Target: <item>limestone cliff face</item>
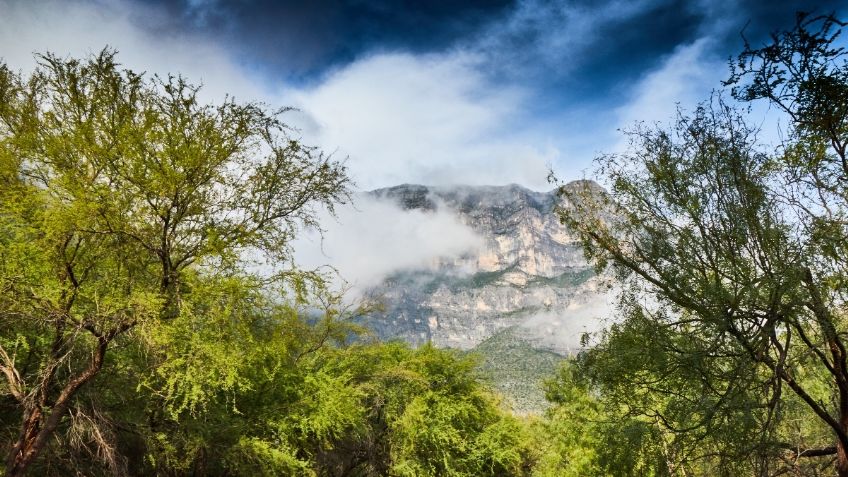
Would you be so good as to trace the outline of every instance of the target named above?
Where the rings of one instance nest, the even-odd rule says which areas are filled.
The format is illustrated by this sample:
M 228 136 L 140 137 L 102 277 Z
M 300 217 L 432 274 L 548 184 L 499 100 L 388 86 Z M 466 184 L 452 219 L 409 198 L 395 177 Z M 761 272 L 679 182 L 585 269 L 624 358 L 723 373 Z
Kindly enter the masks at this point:
M 475 187 L 429 187 L 417 185 L 402 185 L 370 192 L 373 197 L 397 202 L 403 208 L 430 211 L 446 209 L 454 213 L 483 238 L 484 247 L 460 257 L 445 257 L 437 260 L 426 269 L 396 273 L 370 292 L 385 304 L 385 310 L 370 317 L 368 325 L 382 338 L 400 338 L 415 344 L 430 342 L 438 346 L 471 349 L 503 329 L 511 328 L 539 346 L 559 352 L 566 352 L 576 344 L 581 329 L 569 320 L 569 313 L 577 316 L 599 296 L 599 282 L 586 262 L 576 238 L 559 221 L 553 209 L 559 200 L 555 192 L 535 192 L 516 185 Z

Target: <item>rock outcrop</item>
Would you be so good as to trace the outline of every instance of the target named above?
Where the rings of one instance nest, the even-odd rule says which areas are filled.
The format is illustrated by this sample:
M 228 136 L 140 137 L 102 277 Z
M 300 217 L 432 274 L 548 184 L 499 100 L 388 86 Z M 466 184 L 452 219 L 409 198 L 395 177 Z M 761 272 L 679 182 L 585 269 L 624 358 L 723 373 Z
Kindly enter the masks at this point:
M 415 344 L 430 342 L 438 346 L 470 349 L 506 329 L 539 347 L 563 354 L 575 348 L 584 329 L 592 329 L 602 291 L 601 283 L 587 264 L 577 239 L 559 221 L 554 209 L 560 199 L 555 192 L 535 192 L 519 186 L 484 186 L 430 187 L 418 185 L 401 185 L 369 192 L 373 197 L 397 202 L 402 208 L 429 211 L 446 209 L 454 213 L 483 238 L 484 247 L 459 257 L 442 257 L 425 269 L 395 273 L 370 292 L 384 303 L 386 309 L 369 317 L 368 324 L 381 338 L 400 338 Z M 577 187 L 577 182 L 565 187 Z

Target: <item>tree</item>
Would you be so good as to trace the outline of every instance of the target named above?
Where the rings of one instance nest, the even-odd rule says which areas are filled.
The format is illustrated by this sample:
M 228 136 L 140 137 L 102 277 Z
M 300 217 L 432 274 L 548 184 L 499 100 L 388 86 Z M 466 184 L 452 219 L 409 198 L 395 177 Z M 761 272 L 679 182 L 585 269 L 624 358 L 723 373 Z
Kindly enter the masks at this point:
M 570 203 L 561 216 L 581 236 L 588 256 L 601 270 L 610 264 L 624 284 L 620 321 L 603 335 L 598 346 L 581 356 L 581 369 L 604 394 L 627 406 L 629 413 L 654 421 L 676 435 L 685 460 L 718 463 L 749 459 L 752 471 L 764 474 L 784 464 L 800 472 L 822 465 L 818 457 L 835 455 L 838 475 L 848 475 L 848 370 L 846 349 L 848 281 L 848 157 L 848 63 L 843 50 L 834 46 L 843 24 L 833 17 L 799 14 L 795 29 L 773 35 L 770 43 L 760 49 L 747 46 L 734 64 L 729 82 L 736 100 L 767 99 L 790 117 L 790 137 L 774 151 L 757 144 L 756 131 L 746 125 L 743 116 L 719 99 L 698 108 L 692 116 L 681 115 L 673 128 L 638 126 L 630 132 L 631 146 L 627 153 L 601 156 L 599 172 L 609 181 L 609 194 L 600 194 L 587 188 L 582 193 L 564 192 Z
M 481 382 L 474 359 L 454 350 L 441 350 L 427 346 L 412 350 L 406 343 L 358 343 L 345 346 L 340 332 L 330 341 L 336 345 L 323 346 L 322 327 L 312 328 L 283 308 L 289 319 L 268 321 L 269 309 L 257 314 L 254 321 L 233 326 L 231 319 L 207 326 L 204 333 L 219 335 L 222 344 L 211 340 L 190 338 L 197 331 L 178 330 L 179 335 L 200 343 L 183 343 L 175 363 L 198 362 L 185 371 L 173 370 L 167 375 L 182 375 L 186 384 L 168 397 L 170 415 L 145 438 L 150 448 L 137 474 L 361 476 L 405 475 L 486 476 L 527 475 L 533 461 L 522 423 L 499 408 L 498 401 Z M 241 347 L 232 380 L 222 379 L 220 385 L 208 385 L 217 380 L 208 369 L 227 369 L 217 365 L 218 347 Z M 185 405 L 187 398 L 197 404 L 195 409 Z
M 308 274 L 289 271 L 269 277 L 257 275 L 245 266 L 245 257 L 260 252 L 280 264 L 290 259 L 289 241 L 300 227 L 316 225 L 316 206 L 331 208 L 347 198 L 348 179 L 343 164 L 290 137 L 291 130 L 281 121 L 283 110 L 270 110 L 258 103 L 238 103 L 229 97 L 217 106 L 201 103 L 197 88 L 180 77 L 147 77 L 119 67 L 113 50 L 105 50 L 85 60 L 65 59 L 49 54 L 39 56 L 39 67 L 28 77 L 0 64 L 0 342 L 0 372 L 3 376 L 3 422 L 18 418 L 19 432 L 11 438 L 6 463 L 7 476 L 23 475 L 69 416 L 76 395 L 101 373 L 111 348 L 139 337 L 136 329 L 177 320 L 187 311 L 183 303 L 206 277 L 242 276 L 256 288 L 286 281 L 288 289 L 302 290 Z
M 562 363 L 557 375 L 545 382 L 546 398 L 551 404 L 538 428 L 538 447 L 543 451 L 533 475 L 562 477 L 591 475 L 642 476 L 666 475 L 669 467 L 660 443 L 664 437 L 661 432 L 649 423 L 635 418 L 622 419 L 619 409 L 607 409 L 604 402 L 592 392 L 575 368 L 575 364 L 570 358 Z

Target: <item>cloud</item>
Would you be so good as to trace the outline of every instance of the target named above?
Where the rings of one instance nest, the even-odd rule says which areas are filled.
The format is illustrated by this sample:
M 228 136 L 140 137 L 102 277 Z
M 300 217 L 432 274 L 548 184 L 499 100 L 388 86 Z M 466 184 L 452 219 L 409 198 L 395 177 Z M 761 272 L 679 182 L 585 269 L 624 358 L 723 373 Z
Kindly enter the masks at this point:
M 592 52 L 592 48 L 603 34 L 603 25 L 614 24 L 636 16 L 650 8 L 657 0 L 606 0 L 598 2 L 554 2 L 543 0 L 523 0 L 518 2 L 513 12 L 501 22 L 491 24 L 472 48 L 490 57 L 501 65 L 492 65 L 508 68 L 514 73 L 519 69 L 530 69 L 535 72 L 541 65 L 547 68 L 556 67 L 550 74 L 559 75 L 570 73 L 579 60 Z M 602 41 L 616 41 L 613 37 Z
M 591 339 L 597 339 L 599 333 L 606 328 L 615 317 L 615 305 L 620 289 L 597 290 L 597 292 L 583 297 L 562 310 L 554 310 L 537 313 L 530 316 L 519 325 L 524 335 L 539 346 L 564 354 L 568 354 L 576 352 L 583 348 L 581 342 L 584 334 L 589 334 Z
M 183 25 L 166 2 L 145 5 L 127 0 L 83 0 L 34 2 L 0 0 L 0 56 L 15 68 L 32 69 L 32 52 L 50 50 L 62 55 L 82 56 L 110 45 L 120 50 L 119 60 L 130 68 L 159 74 L 180 73 L 195 82 L 204 82 L 203 98 L 218 101 L 228 92 L 240 100 L 261 100 L 274 107 L 293 105 L 301 109 L 283 119 L 300 129 L 303 140 L 348 159 L 346 164 L 361 190 L 407 183 L 444 184 L 521 184 L 537 190 L 546 189 L 547 168 L 554 165 L 562 179 L 578 178 L 595 153 L 620 147 L 621 137 L 614 128 L 630 126 L 634 120 L 665 121 L 673 116 L 676 102 L 685 107 L 707 98 L 726 70 L 725 59 L 717 56 L 723 40 L 736 25 L 724 9 L 710 9 L 708 4 L 684 4 L 675 0 L 576 2 L 521 0 L 510 8 L 492 10 L 474 30 L 438 52 L 422 53 L 382 49 L 376 41 L 353 57 L 305 83 L 294 84 L 274 75 L 272 67 L 248 63 L 230 36 L 214 37 L 207 26 Z M 196 1 L 188 3 L 188 19 L 225 12 L 218 2 Z M 243 22 L 263 12 L 251 10 Z M 270 54 L 287 57 L 270 46 Z
M 98 52 L 106 46 L 119 50 L 118 61 L 128 68 L 153 74 L 179 73 L 196 83 L 204 83 L 203 98 L 219 101 L 227 94 L 234 95 L 243 100 L 265 100 L 270 96 L 258 79 L 232 61 L 225 49 L 196 35 L 176 32 L 161 33 L 157 28 L 168 21 L 162 10 L 130 3 L 122 0 L 102 1 L 67 1 L 22 2 L 0 0 L 0 57 L 13 68 L 30 72 L 36 65 L 34 53 L 52 52 L 62 56 L 81 57 Z
M 354 295 L 378 284 L 386 277 L 395 272 L 416 269 L 425 269 L 435 266 L 440 258 L 451 258 L 475 251 L 484 246 L 484 240 L 468 226 L 462 223 L 457 216 L 445 207 L 429 212 L 418 210 L 403 210 L 395 202 L 359 195 L 354 205 L 344 206 L 338 210 L 336 218 L 326 217 L 323 223 L 325 229 L 323 236 L 313 231 L 302 235 L 294 244 L 296 264 L 306 268 L 317 268 L 329 263 L 338 270 L 340 277 L 352 286 Z
M 295 105 L 302 110 L 284 118 L 302 131 L 304 141 L 348 157 L 348 167 L 360 188 L 369 189 L 407 182 L 437 184 L 504 184 L 514 182 L 544 189 L 547 165 L 560 157 L 552 141 L 535 137 L 527 126 L 527 94 L 522 88 L 493 83 L 482 73 L 479 58 L 462 51 L 425 55 L 387 52 L 359 59 L 329 74 L 316 83 L 304 87 L 271 80 L 237 62 L 223 46 L 195 33 L 170 30 L 166 10 L 123 1 L 17 2 L 0 0 L 0 57 L 15 68 L 31 70 L 34 66 L 33 52 L 50 51 L 79 58 L 109 45 L 119 50 L 118 60 L 129 68 L 158 74 L 181 73 L 191 81 L 204 83 L 203 98 L 219 101 L 228 93 L 240 100 L 261 100 L 274 106 Z
M 441 55 L 413 55 L 405 53 L 387 53 L 367 57 L 335 72 L 313 88 L 291 91 L 296 103 L 313 118 L 319 127 L 317 138 L 320 144 L 350 157 L 351 169 L 358 184 L 365 189 L 408 182 L 431 184 L 502 184 L 520 182 L 531 186 L 544 187 L 546 164 L 556 158 L 556 151 L 537 147 L 523 129 L 525 92 L 518 88 L 491 83 L 479 69 L 478 57 L 466 53 L 455 52 Z
M 173 18 L 173 28 L 190 28 L 226 42 L 239 57 L 250 63 L 259 63 L 276 77 L 311 80 L 320 75 L 329 67 L 337 67 L 376 50 L 394 49 L 421 53 L 443 50 L 461 39 L 469 36 L 512 7 L 513 0 L 501 0 L 481 2 L 406 2 L 402 6 L 390 0 L 352 1 L 314 0 L 307 2 L 300 0 L 255 0 L 247 1 L 193 0 L 157 0 L 158 4 L 167 9 Z
M 790 118 L 782 111 L 769 105 L 767 101 L 758 101 L 748 104 L 735 103 L 727 90 L 722 88 L 721 82 L 729 77 L 729 71 L 726 58 L 721 58 L 717 55 L 712 36 L 705 36 L 689 44 L 681 45 L 655 69 L 646 73 L 634 87 L 626 103 L 615 109 L 619 129 L 626 130 L 632 128 L 638 121 L 650 125 L 669 126 L 675 122 L 678 110 L 684 115 L 691 114 L 698 105 L 721 99 L 731 105 L 737 104 L 749 125 L 759 128 L 758 141 L 766 146 L 776 146 L 786 137 L 786 129 Z M 608 152 L 621 152 L 627 149 L 626 136 L 619 134 L 617 140 Z M 717 28 L 727 28 L 727 22 L 719 24 Z M 712 92 L 718 93 L 714 98 Z
M 620 127 L 628 128 L 638 121 L 649 123 L 667 123 L 675 118 L 678 106 L 684 110 L 691 110 L 700 102 L 709 99 L 710 91 L 721 86 L 719 82 L 727 76 L 726 61 L 715 58 L 712 54 L 709 38 L 702 38 L 692 43 L 678 47 L 658 68 L 647 73 L 634 88 L 628 102 L 617 109 L 616 113 Z

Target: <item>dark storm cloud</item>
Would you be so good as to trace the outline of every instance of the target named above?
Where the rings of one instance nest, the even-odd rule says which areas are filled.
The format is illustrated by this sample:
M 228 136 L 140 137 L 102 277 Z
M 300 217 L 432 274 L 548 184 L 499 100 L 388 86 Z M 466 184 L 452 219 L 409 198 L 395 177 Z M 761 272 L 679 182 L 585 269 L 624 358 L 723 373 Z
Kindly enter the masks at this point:
M 763 43 L 772 31 L 791 28 L 797 11 L 811 11 L 822 13 L 845 11 L 844 2 L 827 0 L 816 2 L 789 0 L 762 1 L 704 0 L 637 0 L 565 1 L 525 0 L 512 20 L 503 25 L 495 25 L 479 46 L 488 59 L 490 71 L 504 81 L 533 85 L 547 98 L 556 97 L 561 101 L 546 101 L 549 107 L 556 109 L 586 101 L 619 102 L 627 96 L 631 87 L 647 73 L 662 65 L 675 51 L 702 38 L 710 39 L 709 51 L 704 53 L 707 58 L 725 60 L 740 51 L 743 45 L 742 34 L 753 44 Z
M 794 24 L 795 18 L 794 14 L 801 11 L 816 14 L 824 14 L 845 12 L 846 8 L 845 2 L 841 0 L 821 0 L 817 1 L 787 0 L 756 1 L 750 0 L 740 3 L 738 11 L 734 12 L 728 8 L 724 13 L 735 16 L 745 22 L 735 33 L 740 33 L 743 27 L 746 36 L 755 41 L 762 41 L 773 31 L 791 28 Z M 738 34 L 734 40 L 739 40 Z
M 790 27 L 797 10 L 836 11 L 842 6 L 840 1 L 756 0 L 739 1 L 723 0 L 477 0 L 473 1 L 331 0 L 294 1 L 251 0 L 237 1 L 207 0 L 138 0 L 165 9 L 171 19 L 163 22 L 161 16 L 153 27 L 163 30 L 193 31 L 227 46 L 241 63 L 273 79 L 308 83 L 369 53 L 391 51 L 430 53 L 456 48 L 473 51 L 482 58 L 481 68 L 496 82 L 528 85 L 562 100 L 546 103 L 553 107 L 593 98 L 617 101 L 626 96 L 629 85 L 654 68 L 679 47 L 706 35 L 712 37 L 711 54 L 725 58 L 741 48 L 741 29 L 755 43 L 764 39 L 771 30 Z
M 437 51 L 449 47 L 456 42 L 471 35 L 494 19 L 500 18 L 513 5 L 511 0 L 442 1 L 329 0 L 296 1 L 248 0 L 244 1 L 186 0 L 141 0 L 145 3 L 167 8 L 171 16 L 170 27 L 195 30 L 227 43 L 248 62 L 290 79 L 308 79 L 336 66 L 352 61 L 364 53 L 376 50 L 399 50 L 417 53 Z
M 524 83 L 530 81 L 543 88 L 565 88 L 576 97 L 607 89 L 654 66 L 679 45 L 697 39 L 699 30 L 706 17 L 703 11 L 691 7 L 692 2 L 684 0 L 627 2 L 608 0 L 604 1 L 574 1 L 566 2 L 528 1 L 522 5 L 523 11 L 517 15 L 525 19 L 505 29 L 491 31 L 489 40 L 482 45 L 494 71 L 505 78 Z

